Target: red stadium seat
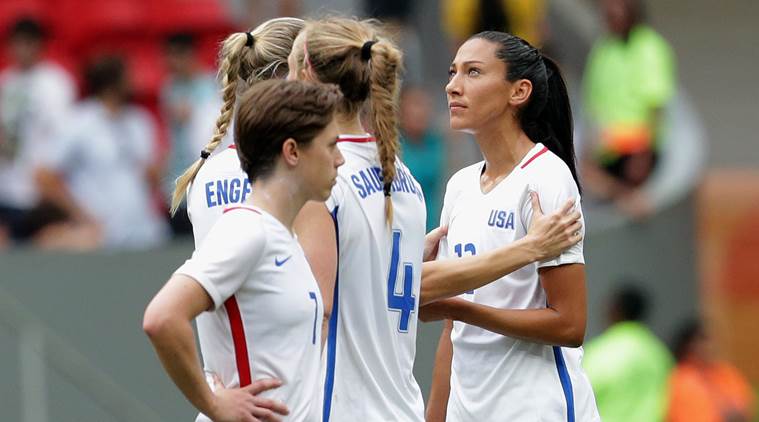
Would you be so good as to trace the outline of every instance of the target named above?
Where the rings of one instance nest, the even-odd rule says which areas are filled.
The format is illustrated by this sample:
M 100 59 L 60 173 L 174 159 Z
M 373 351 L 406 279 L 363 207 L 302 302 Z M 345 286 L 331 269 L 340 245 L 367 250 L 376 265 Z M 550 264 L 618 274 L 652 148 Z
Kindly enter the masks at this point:
M 40 0 L 2 0 L 0 3 L 0 30 L 2 30 L 1 38 L 5 39 L 8 31 L 15 21 L 22 17 L 32 17 L 44 22 L 47 16 L 45 2 Z
M 228 11 L 224 7 L 223 1 L 218 0 L 163 0 L 148 3 L 148 24 L 152 30 L 159 34 L 165 35 L 176 31 L 187 31 L 195 33 L 220 32 L 229 32 L 233 27 Z
M 63 36 L 76 48 L 86 48 L 95 44 L 108 44 L 111 40 L 128 38 L 135 36 L 145 35 L 146 9 L 146 2 L 131 0 L 102 0 L 98 1 L 76 0 L 61 0 L 56 19 L 61 28 Z

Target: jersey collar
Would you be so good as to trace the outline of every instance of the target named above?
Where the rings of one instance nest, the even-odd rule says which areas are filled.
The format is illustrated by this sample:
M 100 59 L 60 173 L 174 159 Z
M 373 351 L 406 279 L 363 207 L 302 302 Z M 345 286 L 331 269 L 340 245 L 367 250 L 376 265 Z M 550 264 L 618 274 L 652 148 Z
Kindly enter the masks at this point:
M 376 139 L 372 135 L 368 134 L 358 135 L 347 134 L 343 135 L 338 135 L 338 142 L 364 143 L 376 142 Z

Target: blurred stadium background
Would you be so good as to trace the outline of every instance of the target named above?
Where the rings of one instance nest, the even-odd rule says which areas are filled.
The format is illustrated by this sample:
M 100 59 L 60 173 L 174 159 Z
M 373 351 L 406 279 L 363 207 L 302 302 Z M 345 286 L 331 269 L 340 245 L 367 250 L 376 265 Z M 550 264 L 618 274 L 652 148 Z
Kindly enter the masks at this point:
M 645 323 L 670 347 L 682 323 L 695 317 L 703 320 L 720 357 L 736 366 L 755 387 L 759 387 L 759 335 L 759 155 L 759 109 L 755 103 L 759 90 L 755 81 L 758 3 L 744 0 L 649 1 L 645 1 L 645 21 L 661 35 L 674 53 L 673 92 L 657 108 L 662 117 L 656 145 L 657 163 L 642 182 L 629 189 L 629 196 L 589 197 L 585 201 L 587 232 L 585 247 L 588 277 L 588 341 L 605 331 L 610 297 L 621 285 L 633 285 L 646 292 L 651 308 Z M 149 190 L 151 214 L 165 216 L 165 186 L 197 153 L 195 139 L 177 134 L 183 108 L 198 103 L 174 98 L 177 80 L 187 77 L 176 70 L 189 62 L 198 76 L 212 73 L 218 44 L 225 35 L 279 15 L 318 16 L 333 13 L 383 18 L 406 52 L 406 89 L 402 111 L 405 160 L 427 164 L 414 171 L 423 180 L 432 215 L 438 212 L 446 179 L 453 171 L 479 159 L 473 141 L 448 131 L 444 87 L 448 66 L 456 47 L 478 24 L 455 19 L 457 1 L 328 0 L 2 0 L 0 10 L 0 70 L 17 66 L 12 46 L 19 19 L 31 18 L 42 26 L 43 60 L 55 63 L 71 78 L 80 101 L 89 92 L 83 67 L 105 54 L 123 58 L 130 92 L 124 101 L 146 110 L 150 162 L 138 177 Z M 164 234 L 137 245 L 106 241 L 98 221 L 91 222 L 95 231 L 61 232 L 44 227 L 32 235 L 18 235 L 0 220 L 0 405 L 2 420 L 30 422 L 61 421 L 132 421 L 191 420 L 195 413 L 166 376 L 141 329 L 142 311 L 151 297 L 193 249 L 181 221 L 161 221 Z M 592 152 L 597 127 L 586 107 L 586 62 L 592 47 L 606 32 L 600 0 L 482 1 L 482 5 L 505 5 L 498 24 L 537 42 L 563 64 L 575 105 L 578 150 Z M 22 161 L 23 133 L 14 128 L 14 102 L 0 101 L 0 145 L 7 147 L 0 156 L 0 187 L 21 183 L 11 168 L 23 163 L 28 174 L 36 161 Z M 416 372 L 423 391 L 427 391 L 440 326 L 423 324 L 418 337 Z M 218 99 L 210 95 L 194 113 L 204 113 L 206 126 L 212 125 Z M 52 134 L 34 150 L 41 155 L 57 150 Z M 0 189 L 0 208 L 19 209 L 1 195 L 8 190 Z M 192 157 L 183 161 L 179 149 L 191 145 Z M 101 192 L 105 200 L 119 193 Z M 580 158 L 592 163 L 593 152 Z M 0 99 L 5 95 L 0 75 Z M 211 128 L 193 129 L 195 135 Z

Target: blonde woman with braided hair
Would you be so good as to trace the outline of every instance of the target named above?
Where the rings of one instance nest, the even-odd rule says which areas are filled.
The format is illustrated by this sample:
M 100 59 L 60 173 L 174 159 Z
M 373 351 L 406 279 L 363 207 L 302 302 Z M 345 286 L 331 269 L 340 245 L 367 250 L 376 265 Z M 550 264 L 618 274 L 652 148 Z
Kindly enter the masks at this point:
M 294 224 L 324 297 L 328 331 L 324 393 L 323 421 L 423 421 L 423 400 L 418 386 L 412 375 L 417 321 L 416 312 L 419 291 L 426 213 L 422 189 L 398 157 L 397 96 L 402 59 L 400 50 L 379 32 L 373 22 L 339 18 L 331 18 L 307 23 L 295 41 L 289 59 L 290 79 L 303 79 L 338 85 L 343 96 L 336 115 L 340 132 L 338 145 L 347 163 L 338 170 L 338 180 L 327 203 L 308 203 Z M 369 134 L 360 121 L 361 111 L 368 105 L 373 134 Z
M 268 20 L 249 32 L 233 33 L 223 41 L 219 58 L 219 76 L 222 86 L 223 102 L 213 136 L 209 142 L 199 153 L 199 159 L 194 163 L 177 179 L 171 206 L 172 213 L 176 213 L 187 193 L 187 212 L 193 227 L 196 248 L 226 207 L 245 201 L 251 195 L 251 184 L 240 168 L 240 163 L 233 145 L 225 150 L 216 152 L 228 133 L 235 111 L 238 94 L 260 81 L 285 77 L 288 72 L 287 60 L 293 41 L 305 24 L 302 19 L 285 17 Z

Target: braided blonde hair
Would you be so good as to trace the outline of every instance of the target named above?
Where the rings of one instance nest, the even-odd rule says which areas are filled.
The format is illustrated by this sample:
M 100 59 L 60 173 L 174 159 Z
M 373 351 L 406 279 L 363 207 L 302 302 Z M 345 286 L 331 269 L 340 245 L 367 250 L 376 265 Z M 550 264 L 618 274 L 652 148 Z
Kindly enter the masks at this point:
M 321 82 L 338 84 L 344 97 L 338 111 L 343 115 L 356 116 L 367 102 L 371 105 L 371 119 L 377 143 L 383 178 L 385 199 L 385 213 L 388 226 L 392 223 L 392 210 L 391 187 L 396 175 L 395 159 L 399 151 L 398 116 L 398 98 L 402 60 L 402 54 L 395 44 L 386 37 L 382 36 L 374 20 L 361 21 L 347 18 L 329 18 L 324 20 L 308 22 L 294 44 L 293 51 L 300 70 L 307 68 Z
M 248 33 L 244 32 L 235 33 L 227 37 L 222 44 L 219 59 L 219 77 L 221 81 L 223 102 L 213 135 L 210 141 L 201 152 L 201 158 L 196 161 L 177 178 L 171 204 L 172 215 L 176 212 L 183 200 L 188 188 L 209 156 L 221 143 L 227 132 L 234 113 L 238 92 L 262 80 L 284 77 L 288 73 L 287 60 L 294 40 L 305 24 L 303 20 L 295 18 L 277 18 L 266 21 Z

